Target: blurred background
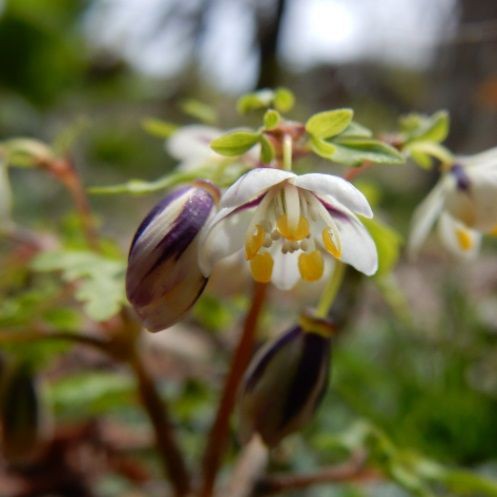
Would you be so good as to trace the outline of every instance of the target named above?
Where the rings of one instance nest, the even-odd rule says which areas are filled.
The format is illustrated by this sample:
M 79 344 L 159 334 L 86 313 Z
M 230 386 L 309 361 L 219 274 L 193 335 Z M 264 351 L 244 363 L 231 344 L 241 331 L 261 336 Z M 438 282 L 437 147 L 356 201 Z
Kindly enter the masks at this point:
M 256 88 L 286 86 L 294 92 L 298 102 L 292 116 L 298 119 L 332 107 L 353 107 L 358 121 L 378 131 L 395 130 L 398 116 L 411 111 L 425 113 L 447 108 L 451 117 L 451 132 L 447 144 L 455 153 L 470 154 L 497 145 L 497 2 L 491 0 L 51 0 L 0 0 L 0 137 L 29 136 L 50 142 L 66 133 L 77 135 L 71 151 L 87 186 L 120 183 L 131 178 L 156 179 L 174 166 L 161 140 L 146 133 L 140 125 L 144 118 L 155 117 L 181 124 L 195 122 L 185 111 L 185 101 L 192 98 L 213 105 L 223 129 L 248 122 L 233 111 L 238 95 Z M 398 444 L 426 452 L 427 456 L 497 476 L 497 266 L 494 243 L 488 242 L 480 259 L 473 266 L 462 266 L 444 255 L 434 238 L 419 262 L 401 261 L 395 276 L 406 297 L 413 319 L 408 323 L 397 320 L 372 288 L 335 355 L 334 388 L 316 422 L 303 436 L 319 453 L 308 451 L 303 441 L 292 442 L 300 455 L 293 459 L 280 453 L 281 468 L 307 469 L 332 459 L 323 433 L 342 429 L 357 415 L 366 417 L 386 430 Z M 128 404 L 130 385 L 122 374 L 99 363 L 103 376 L 79 376 L 73 383 L 63 378 L 51 390 L 59 416 L 76 419 L 118 412 L 127 421 L 143 421 Z M 15 219 L 21 224 L 44 229 L 71 229 L 70 202 L 55 184 L 35 171 L 11 170 Z M 413 167 L 394 170 L 379 165 L 377 177 L 381 182 L 378 212 L 404 235 L 407 231 L 411 212 L 437 178 Z M 196 456 L 201 444 L 196 440 L 211 416 L 213 393 L 195 380 L 167 383 L 164 388 L 176 401 L 174 409 L 187 433 L 183 435 L 191 454 Z M 105 235 L 119 240 L 124 252 L 136 225 L 155 199 L 97 196 L 90 198 Z M 133 486 L 123 477 L 99 476 L 97 495 L 125 495 Z M 76 366 L 61 366 L 80 373 L 93 359 Z M 313 490 L 304 495 L 330 496 L 329 490 Z M 221 308 L 212 329 L 218 329 L 225 316 Z M 169 370 L 156 358 L 157 371 Z M 388 487 L 388 495 L 406 494 Z M 387 495 L 383 486 L 376 495 Z

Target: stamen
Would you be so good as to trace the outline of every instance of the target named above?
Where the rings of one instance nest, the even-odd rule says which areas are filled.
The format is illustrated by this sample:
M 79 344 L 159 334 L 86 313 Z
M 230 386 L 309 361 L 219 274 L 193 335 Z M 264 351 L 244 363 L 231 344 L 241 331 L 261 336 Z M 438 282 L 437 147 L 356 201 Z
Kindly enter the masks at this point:
M 287 219 L 287 223 L 290 230 L 292 231 L 296 231 L 301 219 L 300 208 L 300 198 L 299 191 L 295 185 L 289 184 L 285 184 L 284 188 L 284 192 L 285 210 Z
M 325 249 L 334 257 L 338 259 L 341 257 L 341 247 L 340 240 L 336 233 L 332 230 L 328 228 L 324 228 L 322 232 L 322 238 Z
M 310 245 L 308 241 L 306 240 L 304 240 L 300 242 L 300 249 L 304 251 L 308 250 Z
M 261 225 L 257 225 L 254 232 L 247 240 L 245 244 L 246 259 L 249 260 L 254 258 L 257 254 L 260 249 L 263 245 L 265 240 L 265 231 Z
M 489 232 L 488 234 L 492 236 L 497 236 L 497 225 L 495 225 Z
M 274 240 L 278 240 L 280 237 L 280 235 L 277 230 L 273 230 L 271 233 L 271 238 Z
M 292 241 L 298 241 L 304 239 L 309 235 L 310 231 L 309 227 L 309 223 L 305 217 L 301 216 L 296 227 L 292 229 L 289 224 L 288 217 L 285 215 L 281 215 L 277 220 L 277 228 L 280 234 L 285 238 Z
M 270 248 L 273 242 L 273 241 L 270 235 L 266 233 L 264 239 L 264 241 L 263 246 L 266 248 Z
M 323 258 L 321 254 L 317 249 L 309 253 L 305 252 L 300 254 L 298 260 L 298 266 L 302 279 L 309 281 L 314 281 L 318 280 L 322 277 L 324 270 L 324 263 Z
M 474 245 L 474 243 L 470 233 L 465 229 L 459 226 L 455 228 L 455 233 L 457 241 L 460 247 L 463 251 L 469 251 Z
M 274 262 L 272 257 L 269 252 L 264 252 L 259 254 L 258 254 L 250 260 L 250 267 L 252 276 L 255 281 L 262 283 L 266 283 L 270 282 L 272 274 Z

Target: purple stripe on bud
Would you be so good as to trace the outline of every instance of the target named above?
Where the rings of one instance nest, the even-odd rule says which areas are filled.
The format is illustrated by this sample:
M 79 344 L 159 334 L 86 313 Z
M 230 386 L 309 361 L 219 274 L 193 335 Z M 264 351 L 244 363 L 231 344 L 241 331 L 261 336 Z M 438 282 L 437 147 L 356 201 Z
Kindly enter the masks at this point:
M 322 198 L 318 196 L 316 196 L 317 200 L 321 203 L 333 218 L 338 218 L 338 219 L 347 221 L 349 220 L 349 216 L 342 211 L 337 208 L 326 201 Z
M 255 357 L 245 376 L 240 399 L 241 435 L 246 440 L 256 431 L 268 446 L 276 445 L 287 435 L 300 429 L 313 415 L 326 389 L 329 372 L 331 340 L 328 331 L 329 326 L 323 326 L 320 321 L 317 329 L 308 328 L 308 324 L 314 325 L 313 318 L 305 320 L 305 331 L 301 326 L 294 327 L 260 351 Z
M 197 261 L 198 236 L 215 207 L 217 191 L 213 185 L 200 183 L 181 188 L 173 192 L 155 206 L 140 225 L 134 237 L 129 254 L 128 267 L 126 278 L 126 289 L 128 298 L 141 318 L 145 327 L 152 331 L 163 329 L 177 322 L 190 308 L 196 301 L 202 292 L 207 280 L 200 272 Z

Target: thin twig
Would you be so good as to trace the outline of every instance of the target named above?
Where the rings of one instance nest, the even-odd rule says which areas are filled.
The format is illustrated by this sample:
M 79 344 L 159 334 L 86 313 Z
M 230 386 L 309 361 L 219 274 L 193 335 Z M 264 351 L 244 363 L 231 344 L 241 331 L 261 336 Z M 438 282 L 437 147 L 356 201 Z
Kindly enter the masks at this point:
M 202 464 L 203 479 L 200 493 L 200 497 L 212 497 L 215 480 L 226 445 L 229 431 L 229 422 L 234 407 L 239 386 L 244 373 L 249 363 L 252 354 L 258 319 L 264 304 L 267 291 L 267 284 L 254 283 L 252 302 L 245 319 L 241 336 L 236 350 L 232 358 L 229 372 L 224 385 L 221 398 L 213 425 L 209 434 Z
M 349 461 L 341 465 L 328 467 L 309 474 L 285 474 L 268 476 L 259 481 L 253 495 L 262 496 L 272 495 L 292 490 L 303 489 L 314 485 L 338 482 L 347 482 L 367 479 L 376 478 L 377 474 L 371 470 L 365 468 L 366 456 L 363 452 L 359 452 L 353 455 Z
M 152 424 L 157 446 L 163 465 L 163 469 L 166 476 L 170 481 L 174 489 L 174 495 L 177 497 L 183 497 L 189 494 L 191 479 L 174 433 L 174 428 L 169 418 L 167 407 L 157 390 L 153 379 L 148 372 L 138 351 L 129 359 L 129 364 L 135 374 L 142 404 Z
M 62 332 L 22 332 L 0 331 L 0 343 L 20 343 L 49 340 L 74 342 L 80 344 L 87 345 L 107 352 L 109 348 L 109 342 L 105 341 L 100 338 L 80 333 Z

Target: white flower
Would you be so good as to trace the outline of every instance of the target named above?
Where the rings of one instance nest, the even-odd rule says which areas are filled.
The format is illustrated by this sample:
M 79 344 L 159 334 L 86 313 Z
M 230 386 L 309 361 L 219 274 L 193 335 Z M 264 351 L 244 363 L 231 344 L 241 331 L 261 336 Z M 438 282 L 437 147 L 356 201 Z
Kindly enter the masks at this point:
M 340 177 L 316 173 L 299 176 L 293 173 L 277 169 L 257 168 L 245 174 L 225 192 L 221 200 L 219 212 L 206 227 L 200 239 L 199 266 L 204 275 L 209 275 L 216 262 L 244 248 L 253 278 L 260 282 L 273 282 L 279 289 L 291 289 L 300 278 L 309 281 L 317 281 L 322 277 L 324 270 L 324 256 L 335 258 L 351 265 L 369 276 L 377 270 L 377 254 L 375 245 L 368 232 L 355 214 L 360 214 L 368 218 L 372 217 L 372 211 L 366 199 L 355 187 Z
M 482 234 L 495 234 L 497 230 L 497 147 L 473 156 L 456 158 L 456 163 L 441 178 L 434 188 L 414 213 L 408 244 L 408 249 L 411 255 L 415 254 L 424 242 L 434 223 L 438 220 L 438 229 L 440 237 L 445 246 L 454 254 L 463 258 L 469 259 L 476 256 L 480 247 Z
M 171 156 L 180 161 L 178 168 L 183 171 L 190 171 L 204 166 L 226 164 L 227 158 L 215 152 L 210 146 L 211 141 L 223 134 L 223 131 L 211 126 L 196 124 L 182 127 L 172 134 L 166 143 L 166 149 Z M 253 166 L 257 164 L 259 159 L 260 150 L 259 146 L 255 146 L 243 155 L 241 161 L 248 165 Z

